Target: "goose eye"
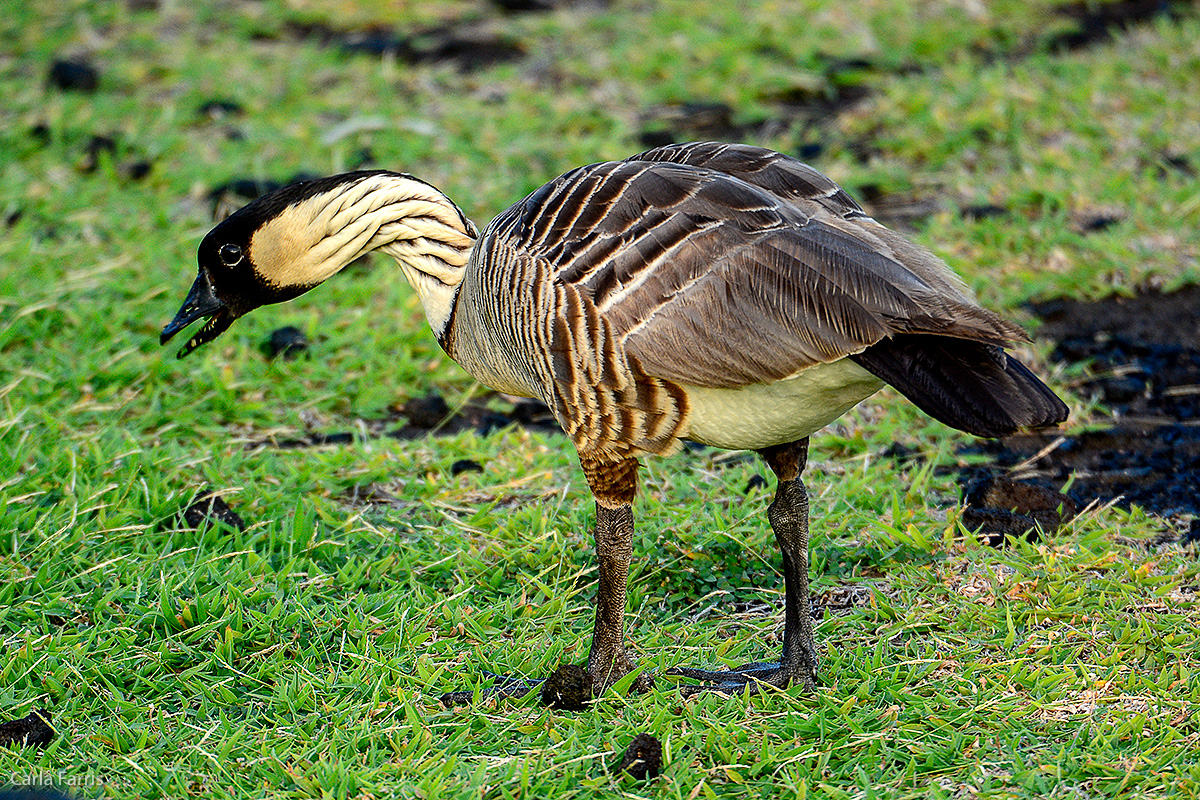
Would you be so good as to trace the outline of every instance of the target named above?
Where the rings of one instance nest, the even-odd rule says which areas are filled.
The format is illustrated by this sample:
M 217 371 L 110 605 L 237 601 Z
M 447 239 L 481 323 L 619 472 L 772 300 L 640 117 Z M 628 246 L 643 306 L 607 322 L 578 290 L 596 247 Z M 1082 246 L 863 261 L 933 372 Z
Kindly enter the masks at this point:
M 243 258 L 243 251 L 241 247 L 235 244 L 224 244 L 218 250 L 218 256 L 223 265 L 230 267 L 236 266 Z

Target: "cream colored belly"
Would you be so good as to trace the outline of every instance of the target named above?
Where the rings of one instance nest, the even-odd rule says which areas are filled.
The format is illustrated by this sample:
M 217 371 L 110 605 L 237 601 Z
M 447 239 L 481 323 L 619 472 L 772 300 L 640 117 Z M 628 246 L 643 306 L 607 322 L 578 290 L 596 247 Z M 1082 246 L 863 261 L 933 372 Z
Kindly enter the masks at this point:
M 843 359 L 833 363 L 813 366 L 793 377 L 771 384 L 757 385 L 735 389 L 721 389 L 685 386 L 689 401 L 688 429 L 682 437 L 725 449 L 756 449 L 798 440 L 820 429 L 881 388 L 885 383 L 849 359 Z

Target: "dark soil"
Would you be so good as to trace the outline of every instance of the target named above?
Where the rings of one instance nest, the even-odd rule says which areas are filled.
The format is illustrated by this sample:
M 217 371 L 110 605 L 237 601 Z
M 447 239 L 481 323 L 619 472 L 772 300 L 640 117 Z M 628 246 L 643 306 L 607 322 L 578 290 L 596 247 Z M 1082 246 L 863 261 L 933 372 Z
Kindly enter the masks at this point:
M 1052 52 L 1076 50 L 1107 42 L 1116 33 L 1163 18 L 1177 19 L 1182 16 L 1185 7 L 1193 5 L 1186 0 L 1121 0 L 1098 3 L 1085 0 L 1077 0 L 1060 5 L 1055 11 L 1059 16 L 1074 20 L 1073 28 L 1051 35 L 1044 48 Z
M 336 47 L 349 54 L 389 55 L 406 64 L 450 63 L 466 73 L 499 64 L 519 60 L 527 54 L 519 42 L 504 36 L 494 34 L 470 22 L 443 25 L 410 32 L 401 32 L 385 26 L 368 27 L 360 30 L 339 30 L 323 23 L 288 23 L 288 33 L 295 38 L 315 40 L 325 46 Z
M 1095 502 L 1138 507 L 1164 516 L 1200 514 L 1200 348 L 1200 286 L 1186 286 L 1170 294 L 1151 289 L 1131 297 L 1117 296 L 1094 302 L 1064 298 L 1032 304 L 1031 308 L 1044 322 L 1039 337 L 1056 340 L 1053 360 L 1087 365 L 1074 390 L 1095 398 L 1112 413 L 1107 425 L 1069 436 L 1054 432 L 1019 434 L 972 448 L 993 455 L 999 468 L 1017 468 L 1011 476 L 1056 491 L 1073 478 L 1067 492 L 1079 508 Z M 979 479 L 978 470 L 967 473 L 967 482 Z

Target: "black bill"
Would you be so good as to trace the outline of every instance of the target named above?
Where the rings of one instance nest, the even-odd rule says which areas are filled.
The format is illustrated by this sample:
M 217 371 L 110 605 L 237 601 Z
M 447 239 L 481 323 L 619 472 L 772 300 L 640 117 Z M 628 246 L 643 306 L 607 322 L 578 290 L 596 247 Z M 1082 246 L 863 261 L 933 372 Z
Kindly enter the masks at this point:
M 160 333 L 160 343 L 165 344 L 176 334 L 198 319 L 209 318 L 200 330 L 192 336 L 176 356 L 182 358 L 201 345 L 214 339 L 227 329 L 237 317 L 214 293 L 211 283 L 205 272 L 201 270 L 177 315 Z

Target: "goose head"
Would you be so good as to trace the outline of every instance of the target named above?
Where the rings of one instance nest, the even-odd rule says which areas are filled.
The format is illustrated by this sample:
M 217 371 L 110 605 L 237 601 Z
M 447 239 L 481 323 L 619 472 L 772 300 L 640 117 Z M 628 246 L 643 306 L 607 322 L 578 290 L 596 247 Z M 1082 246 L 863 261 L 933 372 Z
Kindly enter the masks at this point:
M 342 248 L 323 246 L 329 236 L 328 226 L 319 224 L 322 210 L 328 208 L 333 197 L 342 193 L 348 178 L 361 177 L 359 172 L 293 184 L 251 202 L 222 221 L 204 237 L 197 251 L 198 274 L 177 315 L 161 330 L 160 341 L 162 345 L 198 319 L 207 320 L 177 354 L 181 358 L 226 331 L 235 320 L 258 307 L 290 300 L 313 288 L 346 264 L 339 262 Z
M 239 317 L 260 306 L 287 301 L 313 288 L 370 250 L 380 249 L 394 256 L 416 288 L 433 322 L 443 323 L 478 231 L 457 206 L 430 184 L 403 173 L 377 170 L 346 173 L 288 185 L 243 207 L 212 229 L 198 246 L 198 276 L 177 315 L 160 333 L 163 344 L 196 320 L 207 320 L 178 353 L 179 358 L 217 337 Z

